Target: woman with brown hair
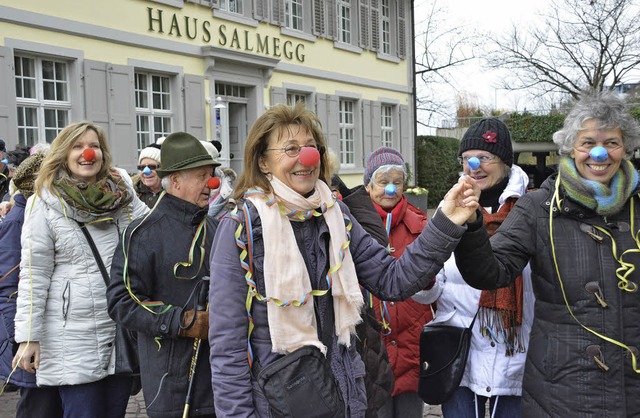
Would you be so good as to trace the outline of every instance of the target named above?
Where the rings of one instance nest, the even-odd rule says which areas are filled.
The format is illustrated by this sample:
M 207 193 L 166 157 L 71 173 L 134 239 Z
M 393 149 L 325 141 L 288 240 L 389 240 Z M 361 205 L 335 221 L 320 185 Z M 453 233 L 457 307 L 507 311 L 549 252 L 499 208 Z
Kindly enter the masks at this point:
M 403 300 L 427 286 L 449 256 L 464 228 L 457 226 L 477 208 L 477 198 L 461 183 L 452 188 L 441 210 L 397 261 L 351 217 L 348 207 L 336 200 L 328 184 L 330 175 L 325 140 L 317 117 L 300 103 L 293 107 L 278 105 L 268 110 L 255 122 L 248 135 L 244 156 L 245 166 L 235 190 L 237 208 L 220 221 L 211 252 L 211 270 L 209 339 L 211 347 L 212 380 L 217 416 L 338 416 L 363 417 L 367 408 L 364 378 L 364 364 L 356 351 L 355 326 L 361 321 L 360 312 L 364 303 L 360 285 L 385 300 Z M 265 380 L 267 369 L 273 370 L 304 352 L 322 359 L 321 366 L 306 369 L 280 391 L 272 391 L 270 383 Z

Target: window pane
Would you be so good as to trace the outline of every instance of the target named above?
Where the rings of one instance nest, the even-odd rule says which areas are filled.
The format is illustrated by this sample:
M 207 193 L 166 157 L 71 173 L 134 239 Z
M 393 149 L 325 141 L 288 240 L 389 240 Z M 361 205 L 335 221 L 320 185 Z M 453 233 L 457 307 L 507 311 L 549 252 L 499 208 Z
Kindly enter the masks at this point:
M 149 116 L 137 115 L 137 147 L 139 152 L 146 147 L 149 143 L 149 135 L 150 137 L 149 128 Z
M 42 78 L 45 79 L 50 80 L 54 79 L 54 75 L 53 62 L 51 61 L 42 61 Z
M 43 95 L 45 100 L 55 100 L 55 88 L 54 83 L 50 82 L 43 82 Z

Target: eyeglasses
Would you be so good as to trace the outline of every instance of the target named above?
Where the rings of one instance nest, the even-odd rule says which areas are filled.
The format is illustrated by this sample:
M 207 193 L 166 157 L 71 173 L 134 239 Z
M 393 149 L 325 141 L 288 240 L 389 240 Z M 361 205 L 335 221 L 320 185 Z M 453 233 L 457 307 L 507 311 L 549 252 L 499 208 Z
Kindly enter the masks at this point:
M 483 155 L 479 156 L 470 156 L 458 157 L 458 162 L 462 165 L 468 164 L 469 159 L 472 158 L 476 158 L 479 160 L 480 164 L 491 164 L 499 161 L 499 158 L 495 156 Z
M 314 148 L 321 152 L 322 147 L 318 147 L 315 145 L 307 145 L 303 147 L 296 144 L 291 144 L 293 145 L 288 145 L 287 147 L 277 148 L 266 149 L 265 151 L 278 151 L 283 152 L 288 156 L 293 158 L 297 157 L 300 153 L 301 149 L 305 147 Z
M 599 143 L 595 141 L 590 140 L 586 140 L 573 148 L 579 151 L 588 153 L 597 146 L 601 146 L 605 148 L 608 152 L 614 151 L 624 146 L 623 145 L 620 140 L 614 139 L 611 140 L 608 140 L 603 143 Z
M 146 164 L 148 165 L 138 165 L 137 168 L 139 171 L 143 171 L 147 166 L 150 170 L 155 170 L 161 167 L 159 166 L 161 165 L 150 164 Z

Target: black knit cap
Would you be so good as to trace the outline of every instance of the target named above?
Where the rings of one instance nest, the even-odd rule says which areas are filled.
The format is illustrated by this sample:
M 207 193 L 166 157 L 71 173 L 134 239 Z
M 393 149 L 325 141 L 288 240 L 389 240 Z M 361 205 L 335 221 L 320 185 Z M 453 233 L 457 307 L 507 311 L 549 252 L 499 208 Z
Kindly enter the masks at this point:
M 482 150 L 487 151 L 499 157 L 506 165 L 511 166 L 513 162 L 513 151 L 510 132 L 504 122 L 497 118 L 484 118 L 470 126 L 464 135 L 460 143 L 458 155 L 468 150 Z

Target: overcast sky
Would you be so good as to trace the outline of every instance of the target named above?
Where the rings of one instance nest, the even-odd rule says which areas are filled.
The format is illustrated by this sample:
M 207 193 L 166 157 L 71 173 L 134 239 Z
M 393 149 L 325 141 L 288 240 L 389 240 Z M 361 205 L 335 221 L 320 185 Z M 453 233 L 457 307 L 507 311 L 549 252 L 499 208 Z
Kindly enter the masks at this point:
M 460 27 L 469 28 L 475 28 L 480 34 L 484 31 L 497 33 L 508 32 L 514 22 L 520 25 L 529 25 L 536 16 L 536 11 L 546 4 L 549 0 L 524 1 L 502 0 L 415 0 L 415 12 L 416 34 L 424 32 L 420 25 L 428 14 L 434 1 L 447 12 L 447 20 Z M 458 92 L 464 92 L 472 96 L 476 96 L 480 106 L 488 106 L 503 109 L 513 109 L 522 110 L 526 105 L 525 95 L 505 91 L 497 88 L 500 75 L 480 68 L 478 61 L 464 65 L 452 72 L 457 91 L 444 85 L 441 92 L 454 100 Z M 427 132 L 421 132 L 419 127 L 419 134 Z

